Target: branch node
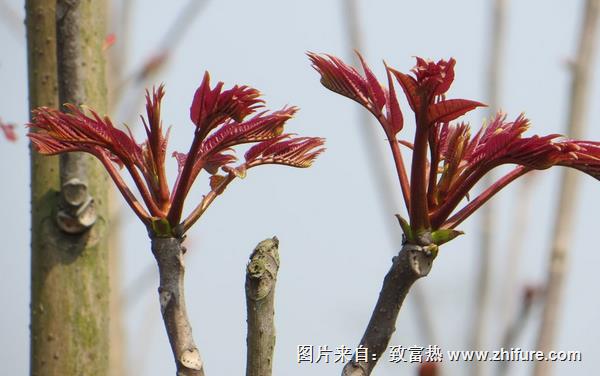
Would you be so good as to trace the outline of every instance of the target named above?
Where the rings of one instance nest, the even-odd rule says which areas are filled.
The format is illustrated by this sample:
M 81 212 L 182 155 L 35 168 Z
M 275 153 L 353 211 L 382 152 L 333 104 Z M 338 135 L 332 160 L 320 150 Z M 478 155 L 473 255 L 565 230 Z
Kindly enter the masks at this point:
M 188 349 L 183 352 L 180 358 L 180 361 L 185 367 L 196 370 L 201 370 L 203 363 L 198 349 L 194 347 L 195 348 Z
M 172 297 L 172 293 L 163 289 L 159 288 L 159 302 L 160 300 L 161 313 L 164 314 L 170 302 Z
M 98 217 L 95 203 L 92 197 L 88 195 L 81 205 L 75 206 L 71 205 L 66 202 L 64 203 L 62 208 L 57 213 L 56 218 L 58 226 L 61 230 L 69 234 L 81 234 L 87 230 L 95 224 Z
M 405 244 L 404 249 L 407 253 L 409 264 L 411 269 L 418 279 L 428 275 L 431 269 L 433 260 L 436 253 L 433 247 L 438 248 L 433 244 L 426 246 L 422 246 L 410 244 Z
M 279 241 L 274 237 L 260 242 L 251 254 L 249 263 L 246 269 L 246 282 L 245 286 L 246 294 L 248 332 L 247 337 L 247 355 L 246 376 L 270 376 L 272 372 L 273 353 L 275 344 L 274 303 L 275 286 L 280 262 L 279 261 L 278 249 Z

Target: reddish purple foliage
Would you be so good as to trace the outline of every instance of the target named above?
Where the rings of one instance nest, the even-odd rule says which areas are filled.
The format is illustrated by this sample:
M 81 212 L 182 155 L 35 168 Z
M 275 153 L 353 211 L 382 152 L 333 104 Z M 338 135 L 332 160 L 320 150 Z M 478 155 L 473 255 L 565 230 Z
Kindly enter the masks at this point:
M 454 68 L 456 63 L 454 59 L 433 62 L 417 57 L 417 65 L 411 70 L 412 75 L 400 72 L 386 65 L 388 82 L 386 89 L 375 77 L 359 54 L 364 75 L 334 56 L 308 53 L 313 66 L 321 76 L 321 83 L 330 90 L 354 100 L 371 112 L 379 121 L 389 139 L 406 205 L 409 212 L 410 224 L 403 222 L 403 228 L 409 237 L 418 239 L 420 234 L 445 231 L 442 241 L 447 241 L 450 235 L 455 236 L 458 232 L 450 232 L 492 196 L 515 179 L 533 169 L 544 169 L 557 165 L 576 168 L 600 180 L 600 143 L 567 139 L 559 135 L 523 137 L 523 133 L 529 128 L 529 121 L 522 114 L 513 121 L 507 121 L 504 114 L 495 115 L 488 126 L 484 126 L 472 137 L 467 123 L 453 123 L 456 119 L 478 107 L 485 106 L 480 102 L 463 99 L 445 99 L 455 77 Z M 413 143 L 395 138 L 403 125 L 402 116 L 392 81 L 392 75 L 402 88 L 415 117 L 416 127 Z M 457 207 L 477 182 L 492 169 L 504 164 L 516 164 L 516 168 L 493 184 L 461 209 L 456 212 Z M 406 145 L 413 150 L 410 179 L 407 175 L 398 144 Z
M 56 154 L 73 151 L 87 152 L 95 156 L 102 162 L 129 204 L 148 227 L 161 235 L 180 235 L 188 229 L 233 179 L 244 176 L 247 169 L 266 164 L 279 164 L 294 167 L 308 167 L 323 150 L 324 139 L 313 137 L 295 137 L 283 133 L 285 124 L 298 110 L 294 107 L 287 107 L 274 112 L 264 111 L 249 118 L 263 103 L 258 90 L 245 86 L 236 86 L 224 91 L 222 82 L 217 83 L 214 88 L 210 88 L 210 78 L 207 72 L 194 96 L 190 111 L 191 120 L 195 124 L 193 141 L 188 153 L 173 152 L 179 166 L 179 173 L 171 191 L 166 179 L 165 165 L 168 137 L 163 131 L 161 117 L 161 102 L 165 92 L 162 85 L 146 95 L 146 119 L 142 118 L 147 140 L 138 145 L 130 131 L 126 133 L 114 127 L 110 119 L 101 117 L 91 109 L 88 113 L 72 105 L 67 105 L 68 113 L 43 107 L 35 110 L 29 136 L 39 152 L 45 154 Z M 211 175 L 209 192 L 192 212 L 182 221 L 183 204 L 194 181 L 203 170 Z M 127 169 L 143 199 L 145 208 L 127 187 L 113 163 Z M 234 146 L 249 143 L 256 143 L 246 154 L 246 161 L 235 166 L 236 160 Z
M 0 129 L 7 140 L 11 142 L 16 142 L 17 140 L 17 136 L 15 130 L 15 125 L 11 123 L 4 123 L 0 118 Z

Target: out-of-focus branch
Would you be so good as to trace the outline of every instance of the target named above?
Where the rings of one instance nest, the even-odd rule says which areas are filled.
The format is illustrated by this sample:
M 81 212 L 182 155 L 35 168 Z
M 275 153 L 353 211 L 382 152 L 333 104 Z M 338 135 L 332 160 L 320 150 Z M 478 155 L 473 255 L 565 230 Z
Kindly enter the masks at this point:
M 0 0 L 0 18 L 2 19 L 6 26 L 17 40 L 21 41 L 24 35 L 24 29 L 22 20 L 18 13 L 3 0 Z
M 123 376 L 131 374 L 132 370 L 128 369 L 126 360 L 128 356 L 123 320 L 124 306 L 121 301 L 122 287 L 121 271 L 122 259 L 122 236 L 123 214 L 121 209 L 121 200 L 115 188 L 111 187 L 109 194 L 110 234 L 109 245 L 110 302 L 110 329 L 109 376 Z M 107 61 L 107 69 L 111 73 L 107 75 L 108 93 L 108 113 L 113 114 L 116 106 L 115 99 L 115 87 L 122 79 L 127 62 L 129 50 L 129 43 L 132 8 L 134 0 L 122 0 L 120 1 L 111 1 L 109 7 L 113 7 L 109 13 L 110 30 L 116 35 L 117 42 L 106 51 Z
M 107 52 L 107 61 L 110 74 L 107 78 L 109 87 L 109 112 L 113 113 L 115 108 L 118 106 L 121 92 L 120 86 L 124 79 L 124 72 L 127 66 L 128 61 L 129 45 L 131 33 L 131 17 L 134 0 L 121 0 L 118 7 L 111 9 L 110 16 L 111 25 L 110 29 L 116 36 L 116 43 Z M 115 4 L 114 0 L 111 5 Z
M 577 191 L 577 176 L 570 171 L 564 171 L 560 190 L 559 203 L 555 216 L 551 251 L 548 269 L 546 299 L 544 305 L 542 320 L 538 335 L 537 350 L 545 352 L 552 351 L 559 322 L 559 314 L 563 299 L 563 284 L 567 269 L 567 261 L 568 253 L 570 246 L 575 214 Z M 583 135 L 587 109 L 593 62 L 597 40 L 597 26 L 600 9 L 600 0 L 587 0 L 584 10 L 584 14 L 577 55 L 572 67 L 573 72 L 570 94 L 570 106 L 567 123 L 567 133 L 569 137 L 579 138 Z M 551 374 L 552 362 L 536 362 L 534 372 L 535 376 L 542 376 Z
M 527 286 L 524 290 L 521 300 L 521 305 L 519 310 L 508 326 L 502 341 L 501 349 L 507 350 L 513 348 L 517 340 L 529 318 L 533 307 L 540 299 L 544 292 L 543 289 L 535 286 Z M 498 363 L 496 375 L 501 376 L 506 374 L 511 361 L 505 360 Z
M 425 362 L 420 365 L 418 369 L 418 376 L 438 376 L 440 373 L 440 367 L 438 363 L 432 362 Z
M 524 176 L 520 182 L 513 209 L 512 229 L 509 233 L 511 234 L 508 241 L 508 247 L 506 247 L 508 254 L 506 267 L 503 280 L 504 284 L 501 299 L 502 299 L 503 315 L 502 321 L 505 328 L 505 333 L 509 331 L 512 324 L 511 320 L 515 313 L 515 305 L 517 298 L 517 284 L 520 267 L 520 255 L 523 250 L 523 244 L 529 219 L 531 198 L 536 181 L 536 171 L 532 171 Z
M 245 284 L 247 311 L 247 323 L 248 327 L 247 338 L 247 355 L 246 376 L 268 376 L 272 375 L 273 356 L 276 338 L 274 320 L 274 304 L 275 288 L 279 266 L 279 257 L 278 250 L 279 242 L 277 238 L 263 240 L 258 244 L 252 253 L 246 271 L 246 280 Z
M 121 82 L 116 85 L 115 90 L 115 103 L 119 103 L 127 87 L 132 86 L 140 86 L 145 87 L 159 75 L 166 67 L 172 53 L 181 42 L 193 23 L 194 18 L 198 16 L 210 0 L 190 0 L 180 11 L 178 15 L 165 34 L 162 39 L 153 55 L 146 59 L 140 67 L 135 68 L 131 74 L 123 78 Z M 137 105 L 130 107 L 135 109 L 133 117 L 137 116 L 137 110 L 140 106 Z
M 475 306 L 474 319 L 472 323 L 470 345 L 473 350 L 480 350 L 484 346 L 486 322 L 490 296 L 489 289 L 491 275 L 491 259 L 493 244 L 493 233 L 495 212 L 493 204 L 489 203 L 482 208 L 481 217 L 479 261 L 477 265 L 477 273 L 475 287 Z M 490 116 L 498 110 L 500 90 L 500 83 L 502 79 L 502 56 L 504 51 L 506 7 L 507 0 L 494 0 L 492 11 L 492 28 L 490 32 L 491 38 L 488 70 L 487 75 L 488 81 L 487 86 Z M 470 367 L 472 375 L 480 375 L 482 372 L 483 362 L 476 362 Z M 496 180 L 492 174 L 487 174 L 483 179 L 483 184 L 488 187 Z

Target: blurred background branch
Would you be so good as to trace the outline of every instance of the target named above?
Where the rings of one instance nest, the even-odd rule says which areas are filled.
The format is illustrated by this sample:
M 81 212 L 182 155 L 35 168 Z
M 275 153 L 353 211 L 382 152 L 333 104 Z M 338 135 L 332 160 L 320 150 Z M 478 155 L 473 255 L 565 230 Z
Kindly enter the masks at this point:
M 571 171 L 563 170 L 559 198 L 552 235 L 551 249 L 547 271 L 546 294 L 542 316 L 542 321 L 539 329 L 536 349 L 546 353 L 554 349 L 555 339 L 559 329 L 559 315 L 564 302 L 563 290 L 567 271 L 568 256 L 572 247 L 572 234 L 575 227 L 575 218 L 579 177 Z M 571 67 L 572 71 L 572 78 L 570 92 L 570 101 L 566 129 L 567 137 L 579 139 L 584 136 L 588 110 L 589 92 L 597 43 L 597 27 L 600 4 L 600 0 L 587 0 L 583 9 L 581 28 L 576 58 Z M 549 376 L 554 362 L 535 362 L 534 376 Z
M 492 265 L 491 261 L 494 245 L 496 222 L 496 215 L 493 202 L 488 202 L 481 210 L 479 229 L 479 234 L 476 269 L 474 312 L 474 317 L 470 331 L 470 349 L 475 350 L 483 350 L 486 346 L 486 335 L 489 334 L 487 323 L 491 294 L 490 288 L 492 275 Z M 503 75 L 503 64 L 505 51 L 506 29 L 506 19 L 508 0 L 493 0 L 491 16 L 491 24 L 488 60 L 488 69 L 486 73 L 488 105 L 489 109 L 488 115 L 490 119 L 499 109 L 501 86 Z M 481 376 L 486 363 L 476 361 L 470 369 L 472 376 Z M 483 179 L 483 186 L 488 187 L 496 180 L 494 173 L 489 173 Z

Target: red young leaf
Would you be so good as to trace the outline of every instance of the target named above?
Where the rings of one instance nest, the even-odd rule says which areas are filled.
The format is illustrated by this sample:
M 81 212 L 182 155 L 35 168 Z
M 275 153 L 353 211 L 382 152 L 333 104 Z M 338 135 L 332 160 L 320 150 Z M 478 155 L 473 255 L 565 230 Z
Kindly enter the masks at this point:
M 221 150 L 236 145 L 262 141 L 276 137 L 282 133 L 285 122 L 291 118 L 298 109 L 295 107 L 289 107 L 269 114 L 265 112 L 261 113 L 242 123 L 238 123 L 231 121 L 223 125 L 211 135 L 203 142 L 199 152 L 202 157 L 212 152 Z
M 141 146 L 137 145 L 132 135 L 124 132 L 114 127 L 108 118 L 101 119 L 95 112 L 90 110 L 92 117 L 87 116 L 77 107 L 67 104 L 66 106 L 70 113 L 63 113 L 57 110 L 44 107 L 33 110 L 33 121 L 28 126 L 36 131 L 28 134 L 40 153 L 47 154 L 56 154 L 69 151 L 78 151 L 87 152 L 98 156 L 102 149 L 111 159 L 121 165 L 136 166 L 143 166 L 143 159 Z
M 396 135 L 403 127 L 403 116 L 397 99 L 395 90 L 393 82 L 390 71 L 386 64 L 386 71 L 388 82 L 388 87 L 386 113 L 386 117 L 390 127 L 389 131 L 392 135 Z
M 450 87 L 454 79 L 454 67 L 456 63 L 455 59 L 452 58 L 447 61 L 441 59 L 436 64 L 435 62 L 418 57 L 416 57 L 417 65 L 411 70 L 415 75 L 419 87 L 424 89 L 428 92 L 430 96 L 437 96 L 446 93 Z
M 246 154 L 246 166 L 249 168 L 264 164 L 279 164 L 303 168 L 310 167 L 315 158 L 323 151 L 324 139 L 315 137 L 304 137 L 290 138 L 289 135 L 280 135 L 277 139 L 269 140 L 254 146 Z
M 444 162 L 441 179 L 438 184 L 438 189 L 439 195 L 443 197 L 448 191 L 459 175 L 466 166 L 464 158 L 469 140 L 469 128 L 467 124 L 463 123 L 458 125 L 445 123 L 440 128 L 438 132 L 437 143 L 439 146 L 439 160 Z
M 192 121 L 204 134 L 208 134 L 211 130 L 220 123 L 230 118 L 238 122 L 242 121 L 246 116 L 252 113 L 258 108 L 262 106 L 263 101 L 259 99 L 260 93 L 255 89 L 245 86 L 239 86 L 237 85 L 230 89 L 222 92 L 223 82 L 218 82 L 214 89 L 210 89 L 210 76 L 206 71 L 200 86 L 195 93 L 190 110 L 190 116 Z
M 9 141 L 14 142 L 17 140 L 17 136 L 15 130 L 14 131 L 15 127 L 14 124 L 8 123 L 4 123 L 0 118 L 0 130 L 4 135 L 5 138 Z
M 225 153 L 227 150 L 219 153 L 211 153 L 205 161 L 203 166 L 206 171 L 210 174 L 216 174 L 218 171 L 218 169 L 230 163 L 237 161 L 235 155 Z
M 386 103 L 386 95 L 381 85 L 373 73 L 364 60 L 360 53 L 356 52 L 362 66 L 366 79 L 368 93 L 372 103 L 374 104 L 373 109 L 376 113 L 380 113 L 382 108 Z
M 145 177 L 147 183 L 156 199 L 160 201 L 162 206 L 166 205 L 169 198 L 169 190 L 166 178 L 165 166 L 166 152 L 168 141 L 169 128 L 166 135 L 163 134 L 161 115 L 161 102 L 164 95 L 164 86 L 160 85 L 157 89 L 153 89 L 152 96 L 146 90 L 146 109 L 148 121 L 141 117 L 147 136 L 147 141 L 142 144 L 142 149 L 145 167 L 142 171 Z
M 250 161 L 258 158 L 261 153 L 272 145 L 285 139 L 288 139 L 293 135 L 289 134 L 283 134 L 270 140 L 264 141 L 257 144 L 253 146 L 245 153 L 244 157 L 246 161 Z
M 569 146 L 562 150 L 563 157 L 556 158 L 558 165 L 569 167 L 577 169 L 593 177 L 598 180 L 600 180 L 600 143 L 596 142 L 569 140 L 558 141 L 561 146 Z
M 396 70 L 392 68 L 387 68 L 396 78 L 398 82 L 401 86 L 404 92 L 408 102 L 413 112 L 419 111 L 421 107 L 421 102 L 418 91 L 418 84 L 416 80 L 412 77 Z
M 529 120 L 521 115 L 513 122 L 505 122 L 506 114 L 498 113 L 494 119 L 487 127 L 483 127 L 469 144 L 465 159 L 471 164 L 475 164 L 483 161 L 489 163 L 507 154 L 509 150 L 508 147 L 517 140 L 524 140 L 520 137 L 529 127 Z M 514 148 L 517 144 L 512 145 Z
M 431 125 L 437 122 L 442 122 L 444 123 L 452 121 L 470 111 L 478 107 L 487 106 L 479 102 L 463 99 L 450 99 L 429 105 L 427 112 L 428 121 Z
M 185 164 L 187 157 L 187 155 L 188 154 L 175 151 L 172 154 L 172 158 L 173 156 L 176 160 L 178 165 L 178 170 L 180 173 Z
M 365 79 L 353 68 L 334 56 L 329 55 L 321 56 L 311 52 L 307 53 L 312 63 L 313 67 L 321 76 L 321 83 L 330 90 L 354 100 L 364 106 L 368 106 L 369 98 L 368 85 Z
M 442 95 L 448 90 L 454 79 L 454 70 L 455 60 L 451 58 L 450 61 L 440 60 L 436 63 L 417 57 L 417 64 L 412 70 L 415 78 L 391 68 L 389 68 L 396 78 L 402 87 L 412 110 L 416 113 L 420 112 L 423 101 L 431 105 L 433 100 L 436 96 Z

